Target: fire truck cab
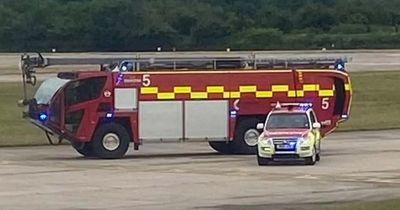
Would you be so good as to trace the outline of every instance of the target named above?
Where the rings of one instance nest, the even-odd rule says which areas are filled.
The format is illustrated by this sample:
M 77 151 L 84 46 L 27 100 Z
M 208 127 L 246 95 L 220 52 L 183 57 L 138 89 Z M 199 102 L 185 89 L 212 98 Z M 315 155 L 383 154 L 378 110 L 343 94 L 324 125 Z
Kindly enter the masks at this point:
M 257 160 L 259 165 L 267 165 L 272 161 L 276 159 L 304 159 L 305 165 L 313 165 L 320 160 L 321 142 L 322 138 L 320 130 L 321 126 L 313 109 L 312 108 L 312 104 L 306 103 L 299 103 L 283 104 L 277 103 L 275 108 L 268 114 L 265 123 L 259 123 L 257 126 L 262 132 L 258 139 L 257 154 Z
M 122 158 L 132 141 L 135 149 L 149 141 L 207 141 L 214 150 L 227 154 L 256 154 L 258 137 L 262 131 L 256 128 L 258 123 L 264 122 L 266 116 L 273 109 L 269 105 L 276 102 L 293 103 L 306 102 L 313 105 L 313 109 L 321 123 L 321 136 L 327 135 L 337 127 L 338 123 L 348 118 L 350 110 L 351 96 L 350 78 L 345 70 L 343 59 L 333 58 L 308 58 L 286 59 L 247 57 L 200 57 L 170 58 L 166 57 L 116 58 L 45 58 L 40 55 L 36 57 L 28 55 L 21 56 L 21 64 L 24 81 L 24 98 L 19 104 L 28 106 L 23 116 L 44 131 L 49 141 L 54 136 L 71 142 L 72 146 L 81 154 L 85 156 L 104 158 Z M 42 82 L 34 97 L 28 97 L 25 83 L 36 84 L 35 70 L 54 65 L 71 65 L 73 64 L 100 64 L 100 70 L 64 72 L 59 73 L 54 77 Z M 115 71 L 103 66 L 112 63 L 119 63 L 119 70 Z

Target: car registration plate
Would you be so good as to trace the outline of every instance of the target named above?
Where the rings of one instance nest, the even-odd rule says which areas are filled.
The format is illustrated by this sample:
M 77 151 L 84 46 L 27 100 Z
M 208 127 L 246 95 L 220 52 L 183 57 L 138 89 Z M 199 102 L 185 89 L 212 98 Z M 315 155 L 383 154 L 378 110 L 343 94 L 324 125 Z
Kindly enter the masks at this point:
M 294 147 L 294 145 L 286 144 L 280 144 L 282 145 L 277 145 L 277 149 L 293 149 Z

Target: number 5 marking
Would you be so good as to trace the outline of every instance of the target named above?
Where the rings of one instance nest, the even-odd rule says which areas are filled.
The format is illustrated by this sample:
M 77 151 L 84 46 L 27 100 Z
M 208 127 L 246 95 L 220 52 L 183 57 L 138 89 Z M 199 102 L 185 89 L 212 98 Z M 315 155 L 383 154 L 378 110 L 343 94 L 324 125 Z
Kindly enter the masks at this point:
M 329 107 L 329 98 L 323 98 L 322 101 L 322 108 L 323 110 L 327 110 Z
M 146 87 L 149 86 L 150 86 L 151 83 L 150 76 L 149 74 L 144 74 L 142 78 L 142 85 Z

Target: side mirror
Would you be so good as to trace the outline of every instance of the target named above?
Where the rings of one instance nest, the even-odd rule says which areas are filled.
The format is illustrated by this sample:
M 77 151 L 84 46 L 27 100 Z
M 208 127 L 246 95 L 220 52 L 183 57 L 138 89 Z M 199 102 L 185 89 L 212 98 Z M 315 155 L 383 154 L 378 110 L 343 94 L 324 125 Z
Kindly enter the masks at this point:
M 317 122 L 313 123 L 312 127 L 315 129 L 320 129 L 321 128 L 321 124 Z
M 258 123 L 256 128 L 259 130 L 265 129 L 264 128 L 264 123 Z

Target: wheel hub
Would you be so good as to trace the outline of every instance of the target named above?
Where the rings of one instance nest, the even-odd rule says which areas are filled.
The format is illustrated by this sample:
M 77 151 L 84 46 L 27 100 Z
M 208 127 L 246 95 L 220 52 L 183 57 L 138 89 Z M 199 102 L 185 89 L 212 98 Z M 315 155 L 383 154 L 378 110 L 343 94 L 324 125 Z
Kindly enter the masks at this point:
M 258 141 L 258 138 L 260 134 L 256 129 L 249 129 L 251 130 L 247 130 L 244 135 L 244 139 L 247 145 L 250 146 L 256 146 Z
M 120 144 L 120 140 L 118 136 L 119 135 L 117 135 L 113 133 L 107 133 L 103 138 L 102 143 L 104 148 L 109 151 L 113 151 L 117 149 L 118 148 Z

